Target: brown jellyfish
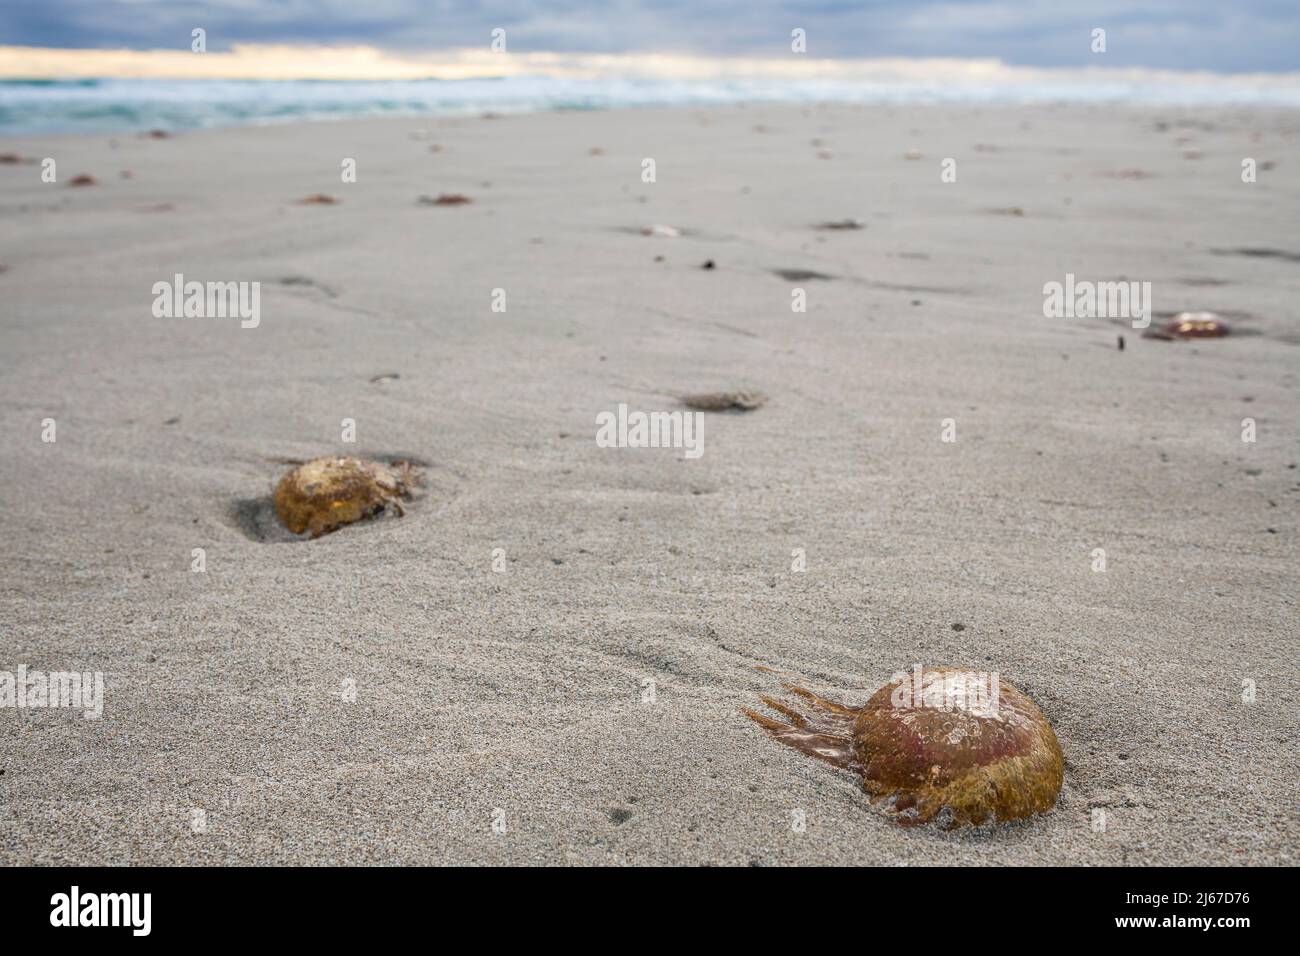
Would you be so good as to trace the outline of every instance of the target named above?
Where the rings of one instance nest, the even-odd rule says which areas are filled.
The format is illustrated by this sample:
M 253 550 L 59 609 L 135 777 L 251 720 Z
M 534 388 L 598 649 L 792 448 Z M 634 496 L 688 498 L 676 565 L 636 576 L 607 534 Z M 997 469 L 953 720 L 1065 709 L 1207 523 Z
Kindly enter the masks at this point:
M 993 674 L 979 674 L 945 668 L 917 669 L 878 689 L 862 708 L 852 708 L 821 698 L 805 688 L 784 684 L 786 690 L 804 700 L 802 711 L 765 695 L 762 702 L 789 720 L 789 724 L 750 710 L 743 711 L 776 740 L 833 765 L 859 774 L 872 802 L 881 805 L 900 823 L 911 825 L 937 820 L 949 826 L 978 825 L 1028 817 L 1053 808 L 1063 784 L 1064 757 L 1052 728 L 1035 702 Z
M 419 480 L 409 463 L 397 462 L 390 466 L 378 462 L 342 456 L 316 458 L 296 467 L 282 478 L 275 491 L 275 509 L 280 520 L 294 535 L 309 531 L 313 538 L 329 533 L 344 525 L 379 514 L 391 505 L 398 516 L 404 515 L 401 499 L 410 498 L 411 487 Z
M 1229 334 L 1229 327 L 1217 313 L 1205 311 L 1180 313 L 1162 327 L 1162 331 L 1169 336 L 1180 338 L 1220 337 Z

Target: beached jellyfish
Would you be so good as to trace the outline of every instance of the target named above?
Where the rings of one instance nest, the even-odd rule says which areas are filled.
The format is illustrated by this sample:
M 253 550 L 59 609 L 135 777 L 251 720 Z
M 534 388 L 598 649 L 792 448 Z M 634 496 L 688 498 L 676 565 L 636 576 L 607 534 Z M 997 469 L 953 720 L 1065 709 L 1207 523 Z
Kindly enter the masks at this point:
M 343 525 L 379 514 L 391 506 L 399 517 L 405 513 L 400 500 L 407 498 L 418 477 L 407 462 L 397 462 L 390 466 L 378 462 L 342 456 L 316 458 L 296 467 L 281 479 L 275 491 L 275 509 L 280 520 L 294 535 L 309 531 L 313 538 L 332 532 Z
M 755 410 L 763 406 L 767 401 L 767 396 L 760 392 L 747 390 L 738 391 L 682 394 L 677 396 L 680 401 L 689 408 L 704 411 L 740 411 L 745 412 Z
M 786 684 L 784 688 L 804 701 L 801 710 L 764 695 L 763 702 L 786 718 L 788 724 L 752 710 L 744 712 L 775 739 L 806 754 L 858 774 L 873 803 L 881 805 L 901 824 L 919 824 L 934 820 L 948 826 L 977 825 L 1027 817 L 1053 808 L 1063 784 L 1063 754 L 1052 728 L 1035 702 L 993 674 L 918 668 L 877 690 L 862 708 L 851 708 L 822 698 L 804 688 Z
M 1163 326 L 1163 331 L 1170 336 L 1182 338 L 1219 337 L 1229 334 L 1229 327 L 1219 314 L 1207 311 L 1181 312 Z

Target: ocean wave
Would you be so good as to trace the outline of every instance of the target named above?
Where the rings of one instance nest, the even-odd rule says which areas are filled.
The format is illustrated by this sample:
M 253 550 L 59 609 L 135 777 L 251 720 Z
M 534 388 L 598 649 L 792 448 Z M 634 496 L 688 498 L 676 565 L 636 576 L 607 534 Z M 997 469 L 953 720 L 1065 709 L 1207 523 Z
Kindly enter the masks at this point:
M 184 80 L 83 78 L 42 80 L 0 79 L 0 134 L 109 133 L 159 128 L 174 130 L 253 124 L 374 117 L 403 117 L 639 107 L 714 106 L 745 102 L 799 103 L 826 102 L 905 104 L 924 103 L 1014 104 L 1040 102 L 1283 107 L 1300 108 L 1300 85 L 1274 83 L 1254 86 L 1222 82 L 1213 76 L 1195 76 L 1178 83 L 1120 75 L 1112 79 L 1100 75 L 1028 82 L 960 82 L 870 78 L 669 79 L 658 77 L 580 79 L 548 76 L 519 76 L 445 80 Z
M 35 78 L 31 79 L 13 78 L 0 78 L 0 88 L 6 87 L 57 88 L 61 87 L 72 88 L 81 88 L 98 86 L 102 81 L 97 78 L 64 79 L 54 78 Z

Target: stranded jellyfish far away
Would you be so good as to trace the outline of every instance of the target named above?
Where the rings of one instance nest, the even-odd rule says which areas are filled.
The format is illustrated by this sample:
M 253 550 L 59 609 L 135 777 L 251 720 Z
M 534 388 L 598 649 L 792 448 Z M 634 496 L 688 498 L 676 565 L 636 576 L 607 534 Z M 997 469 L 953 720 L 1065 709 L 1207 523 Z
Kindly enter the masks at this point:
M 1061 748 L 1047 719 L 1032 700 L 997 677 L 952 669 L 917 669 L 911 674 L 901 675 L 875 692 L 862 708 L 852 708 L 827 700 L 802 687 L 785 684 L 785 689 L 803 700 L 797 708 L 764 695 L 763 702 L 786 719 L 787 723 L 746 709 L 745 713 L 778 741 L 811 756 L 860 775 L 872 802 L 882 805 L 900 824 L 922 824 L 933 820 L 947 826 L 976 825 L 1024 818 L 1053 808 L 1062 786 L 1064 763 Z
M 1222 337 L 1230 333 L 1229 327 L 1219 314 L 1212 312 L 1200 311 L 1198 312 L 1182 312 L 1164 325 L 1162 331 L 1170 337 L 1182 338 Z

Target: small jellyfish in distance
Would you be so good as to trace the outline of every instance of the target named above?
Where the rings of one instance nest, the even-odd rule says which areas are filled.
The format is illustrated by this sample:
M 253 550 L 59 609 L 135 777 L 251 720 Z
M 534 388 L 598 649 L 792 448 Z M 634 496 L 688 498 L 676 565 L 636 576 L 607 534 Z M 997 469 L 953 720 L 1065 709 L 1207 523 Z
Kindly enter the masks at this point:
M 1163 326 L 1163 333 L 1178 338 L 1192 338 L 1221 337 L 1229 334 L 1230 330 L 1228 325 L 1218 313 L 1203 311 L 1180 313 Z

